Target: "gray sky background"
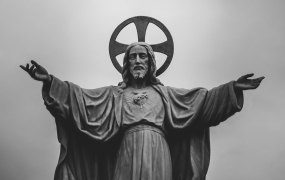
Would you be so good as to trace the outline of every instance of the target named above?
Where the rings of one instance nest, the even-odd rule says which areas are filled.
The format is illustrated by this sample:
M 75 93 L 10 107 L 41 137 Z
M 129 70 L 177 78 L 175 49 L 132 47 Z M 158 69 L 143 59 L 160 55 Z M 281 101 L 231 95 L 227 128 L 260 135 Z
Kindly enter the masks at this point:
M 285 67 L 284 59 L 285 55 L 285 1 L 269 0 L 250 0 L 246 1 L 210 0 L 201 1 L 195 0 L 180 1 L 176 0 L 152 1 L 122 0 L 118 1 L 72 0 L 51 0 L 47 1 L 31 0 L 0 0 L 0 59 L 1 97 L 0 110 L 1 114 L 0 129 L 0 180 L 49 180 L 53 177 L 59 154 L 59 144 L 57 140 L 55 123 L 53 118 L 45 108 L 41 95 L 41 83 L 33 80 L 24 71 L 19 68 L 19 64 L 25 64 L 33 59 L 46 68 L 49 72 L 62 80 L 67 80 L 75 83 L 85 88 L 93 88 L 110 85 L 115 85 L 121 80 L 121 76 L 114 68 L 109 58 L 108 45 L 111 34 L 120 23 L 130 17 L 141 15 L 154 17 L 166 25 L 173 37 L 175 48 L 173 61 L 165 73 L 159 77 L 165 85 L 184 88 L 205 87 L 209 89 L 238 78 L 242 75 L 253 72 L 256 77 L 262 76 L 266 77 L 262 84 L 257 90 L 244 92 L 245 103 L 242 111 L 218 126 L 211 128 L 211 162 L 207 176 L 208 180 L 266 180 L 270 179 L 279 180 L 284 178 L 285 158 L 285 121 L 284 117 Z M 165 40 L 163 33 L 154 25 L 149 27 L 146 42 L 151 43 L 158 43 Z M 137 42 L 134 25 L 130 25 L 119 35 L 118 40 L 124 43 Z M 157 54 L 157 62 L 161 65 L 165 56 Z

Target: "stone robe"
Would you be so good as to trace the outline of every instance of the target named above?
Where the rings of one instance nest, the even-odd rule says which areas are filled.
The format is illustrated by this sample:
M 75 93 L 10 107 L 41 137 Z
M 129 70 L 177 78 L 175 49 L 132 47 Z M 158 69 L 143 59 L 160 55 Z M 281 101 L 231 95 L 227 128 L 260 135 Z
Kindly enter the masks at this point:
M 116 86 L 111 86 L 94 89 L 84 89 L 70 82 L 64 82 L 54 77 L 49 90 L 43 89 L 43 97 L 46 107 L 55 118 L 57 127 L 58 139 L 61 145 L 60 155 L 54 178 L 56 180 L 113 180 L 118 151 L 126 129 L 122 126 L 123 118 L 123 111 L 125 107 L 123 100 L 124 91 Z M 210 144 L 209 127 L 217 125 L 242 109 L 243 101 L 243 96 L 242 91 L 234 91 L 233 81 L 208 91 L 203 88 L 197 88 L 189 90 L 163 86 L 159 85 L 152 85 L 152 87 L 161 97 L 164 108 L 164 120 L 162 126 L 165 131 L 165 138 L 168 144 L 172 163 L 172 180 L 204 180 L 208 169 L 210 158 Z M 141 180 L 145 179 L 143 174 Z

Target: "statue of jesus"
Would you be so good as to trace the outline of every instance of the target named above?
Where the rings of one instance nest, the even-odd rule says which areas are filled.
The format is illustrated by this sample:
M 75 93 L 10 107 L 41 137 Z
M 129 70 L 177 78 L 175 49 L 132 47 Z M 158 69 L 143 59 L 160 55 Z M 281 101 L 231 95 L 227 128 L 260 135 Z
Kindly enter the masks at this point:
M 31 61 L 32 65 L 20 66 L 34 79 L 43 82 L 42 94 L 46 107 L 55 118 L 57 127 L 58 139 L 61 145 L 60 155 L 54 178 L 56 180 L 204 180 L 208 169 L 210 158 L 210 150 L 209 127 L 217 125 L 241 110 L 243 105 L 243 90 L 256 89 L 264 78 L 248 79 L 254 74 L 247 74 L 234 81 L 219 86 L 208 91 L 203 88 L 183 89 L 164 86 L 156 76 L 157 68 L 154 53 L 150 45 L 144 42 L 135 42 L 128 46 L 125 52 L 122 74 L 123 81 L 117 86 L 111 86 L 94 89 L 84 89 L 70 82 L 64 82 L 52 75 L 43 67 L 34 61 Z

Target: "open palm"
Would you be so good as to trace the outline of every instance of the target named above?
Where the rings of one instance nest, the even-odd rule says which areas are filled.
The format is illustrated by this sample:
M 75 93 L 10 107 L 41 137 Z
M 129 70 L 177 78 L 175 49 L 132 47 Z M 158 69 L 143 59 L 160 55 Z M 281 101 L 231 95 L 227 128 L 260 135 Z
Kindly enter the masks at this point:
M 252 72 L 251 74 L 247 74 L 243 76 L 240 77 L 235 83 L 235 88 L 240 90 L 244 90 L 255 89 L 260 85 L 261 81 L 265 78 L 264 76 L 254 79 L 248 79 L 248 78 L 253 76 L 254 75 Z

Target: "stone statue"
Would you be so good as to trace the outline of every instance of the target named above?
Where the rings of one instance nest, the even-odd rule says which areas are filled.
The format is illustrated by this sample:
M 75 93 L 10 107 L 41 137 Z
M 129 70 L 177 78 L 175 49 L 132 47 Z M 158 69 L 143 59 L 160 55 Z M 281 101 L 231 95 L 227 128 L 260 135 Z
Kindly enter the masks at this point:
M 123 81 L 117 86 L 111 86 L 94 89 L 84 89 L 70 82 L 64 82 L 49 74 L 47 70 L 32 59 L 31 65 L 19 66 L 24 70 L 34 79 L 43 82 L 42 93 L 45 105 L 56 120 L 58 139 L 61 144 L 61 151 L 54 178 L 56 180 L 204 180 L 208 169 L 210 158 L 210 150 L 209 127 L 217 125 L 241 110 L 243 105 L 243 90 L 256 89 L 264 78 L 248 79 L 254 74 L 249 74 L 242 76 L 238 79 L 209 90 L 202 88 L 196 88 L 191 90 L 168 87 L 164 86 L 156 76 L 157 71 L 155 57 L 152 47 L 144 42 L 135 42 L 128 46 L 125 52 L 122 70 Z

